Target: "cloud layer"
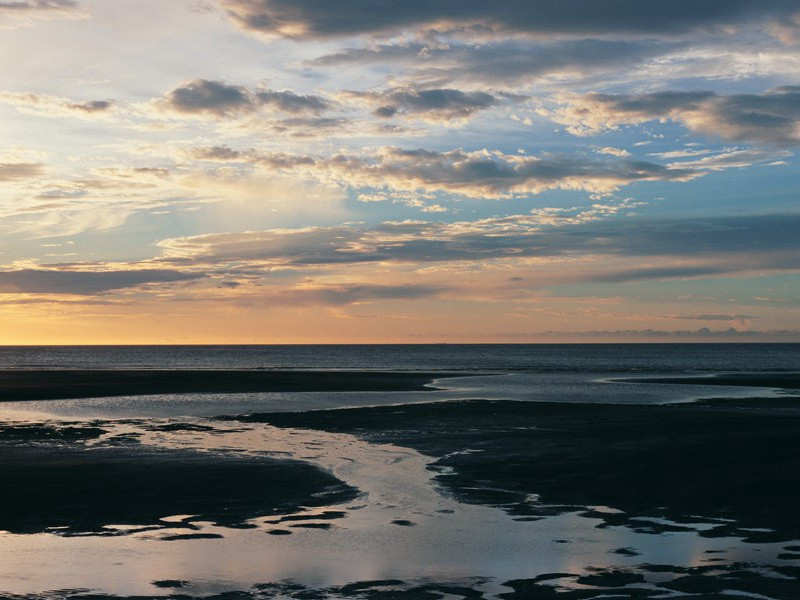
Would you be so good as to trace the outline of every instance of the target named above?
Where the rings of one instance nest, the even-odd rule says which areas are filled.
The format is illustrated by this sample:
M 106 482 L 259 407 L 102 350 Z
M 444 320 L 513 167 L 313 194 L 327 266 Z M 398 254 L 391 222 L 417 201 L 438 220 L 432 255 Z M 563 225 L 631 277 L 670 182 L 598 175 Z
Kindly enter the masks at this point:
M 373 114 L 382 118 L 389 118 L 397 116 L 411 116 L 434 122 L 468 119 L 478 112 L 494 106 L 498 103 L 498 98 L 486 92 L 465 92 L 460 90 L 447 88 L 431 89 L 396 88 L 379 92 L 350 92 L 348 96 L 362 101 L 374 108 Z
M 557 3 L 542 0 L 485 2 L 481 0 L 411 0 L 399 4 L 391 0 L 345 0 L 333 3 L 314 0 L 220 0 L 234 22 L 245 29 L 261 33 L 297 38 L 319 38 L 396 32 L 402 30 L 469 31 L 498 34 L 519 33 L 544 36 L 561 35 L 595 36 L 600 35 L 678 35 L 701 31 L 717 30 L 751 22 L 785 22 L 799 10 L 792 0 L 708 0 L 701 2 L 682 0 L 643 2 L 636 0 L 607 0 L 601 3 L 590 0 L 568 0 Z
M 10 271 L 0 271 L 0 294 L 57 294 L 92 295 L 152 283 L 171 283 L 198 279 L 201 275 L 166 269 L 155 269 L 102 271 L 59 270 L 49 269 L 22 269 Z
M 604 160 L 574 155 L 547 155 L 538 157 L 491 152 L 486 150 L 470 152 L 460 149 L 440 152 L 420 149 L 410 150 L 393 147 L 376 148 L 368 155 L 341 153 L 328 157 L 283 153 L 236 152 L 222 146 L 196 150 L 194 157 L 207 160 L 239 160 L 255 164 L 264 169 L 302 174 L 355 188 L 370 187 L 386 187 L 403 191 L 445 192 L 475 198 L 499 198 L 515 194 L 535 194 L 554 189 L 583 190 L 593 192 L 609 192 L 631 183 L 643 181 L 686 181 L 703 175 L 701 170 L 678 167 L 669 167 L 645 161 L 612 159 Z
M 796 234 L 800 225 L 800 214 L 789 214 L 676 220 L 630 219 L 621 223 L 598 218 L 597 214 L 574 214 L 553 212 L 484 220 L 475 222 L 438 223 L 416 221 L 387 223 L 367 229 L 349 225 L 206 235 L 170 239 L 160 243 L 166 252 L 163 260 L 179 265 L 206 266 L 236 263 L 258 263 L 265 267 L 299 268 L 376 263 L 417 264 L 466 261 L 470 263 L 531 258 L 572 259 L 583 256 L 645 259 L 643 267 L 600 267 L 575 275 L 580 281 L 613 283 L 653 279 L 688 278 L 768 270 L 798 271 L 800 263 L 800 238 Z
M 671 120 L 679 122 L 694 132 L 731 141 L 791 145 L 800 143 L 800 86 L 784 86 L 759 94 L 739 94 L 722 96 L 710 91 L 666 91 L 640 95 L 620 95 L 595 93 L 563 98 L 563 106 L 553 111 L 541 111 L 555 121 L 566 126 L 568 131 L 577 135 L 591 135 L 623 126 L 657 120 Z

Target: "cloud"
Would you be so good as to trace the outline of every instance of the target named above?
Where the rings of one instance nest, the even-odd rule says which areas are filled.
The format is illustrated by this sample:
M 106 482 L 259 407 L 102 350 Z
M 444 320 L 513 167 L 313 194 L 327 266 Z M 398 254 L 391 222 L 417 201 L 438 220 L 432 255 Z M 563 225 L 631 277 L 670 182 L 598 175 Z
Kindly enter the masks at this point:
M 44 94 L 24 93 L 0 92 L 0 103 L 12 105 L 22 112 L 39 116 L 54 117 L 74 117 L 86 119 L 104 118 L 113 113 L 116 108 L 115 100 L 95 100 L 77 101 L 66 98 Z
M 210 147 L 198 148 L 191 149 L 188 153 L 191 157 L 198 160 L 219 161 L 221 162 L 243 160 L 247 158 L 247 154 L 241 151 L 233 149 L 227 146 L 214 146 Z
M 197 279 L 203 275 L 164 269 L 150 269 L 123 271 L 87 271 L 40 269 L 23 269 L 8 271 L 0 271 L 0 294 L 18 294 L 31 293 L 83 295 L 90 295 L 120 289 L 134 287 L 144 284 L 172 283 Z
M 720 31 L 743 24 L 787 22 L 798 12 L 796 3 L 791 0 L 673 0 L 669 2 L 642 2 L 638 0 L 573 0 L 557 3 L 544 0 L 497 0 L 491 3 L 481 0 L 407 1 L 399 4 L 391 0 L 343 0 L 336 2 L 321 2 L 317 0 L 219 0 L 233 22 L 246 30 L 262 34 L 302 39 L 397 33 L 403 31 L 475 32 L 502 36 L 512 33 L 547 36 L 556 35 L 595 36 L 618 35 L 679 35 L 694 32 Z
M 667 318 L 679 320 L 695 320 L 713 322 L 730 322 L 735 323 L 741 326 L 747 325 L 751 321 L 760 319 L 760 317 L 751 315 L 729 314 L 698 314 L 696 315 L 672 315 Z
M 418 89 L 410 87 L 375 92 L 348 92 L 347 96 L 361 101 L 374 108 L 373 114 L 382 118 L 391 118 L 397 116 L 414 117 L 434 123 L 469 119 L 478 112 L 495 106 L 499 99 L 486 92 L 466 92 L 455 89 Z
M 73 0 L 15 0 L 7 1 L 0 1 L 0 12 L 22 13 L 44 11 L 44 12 L 55 11 L 73 10 L 79 6 L 77 2 Z
M 84 14 L 78 2 L 74 0 L 0 0 L 0 24 L 7 16 L 17 20 L 59 18 L 82 18 Z
M 379 300 L 407 300 L 434 297 L 443 292 L 445 288 L 441 286 L 419 285 L 380 285 L 359 283 L 351 284 L 316 286 L 286 290 L 272 295 L 268 294 L 260 296 L 261 301 L 271 304 L 299 305 L 308 304 L 333 305 L 346 305 L 357 304 Z
M 245 87 L 206 79 L 198 79 L 184 83 L 167 93 L 160 102 L 160 106 L 174 113 L 220 117 L 253 113 L 263 108 L 292 114 L 305 113 L 319 114 L 329 107 L 329 102 L 320 96 L 312 95 L 299 95 L 290 91 L 278 91 L 262 89 L 251 90 Z
M 293 113 L 297 113 L 308 112 L 318 114 L 326 110 L 330 107 L 329 102 L 319 96 L 311 95 L 299 95 L 290 91 L 280 91 L 264 90 L 256 92 L 256 96 L 261 105 L 271 107 L 284 112 Z
M 107 111 L 113 107 L 113 101 L 105 100 L 96 100 L 94 101 L 88 101 L 72 103 L 68 103 L 67 107 L 73 110 L 90 114 Z
M 166 97 L 166 106 L 177 112 L 186 113 L 206 113 L 220 116 L 240 112 L 249 112 L 255 110 L 257 106 L 255 98 L 251 92 L 242 86 L 230 85 L 215 81 L 200 79 L 182 85 L 169 92 Z
M 597 77 L 601 73 L 623 69 L 629 74 L 632 67 L 641 65 L 648 60 L 682 48 L 683 44 L 674 42 L 603 40 L 593 39 L 538 42 L 514 39 L 480 44 L 449 43 L 445 44 L 428 43 L 386 44 L 360 48 L 351 48 L 306 62 L 311 67 L 335 67 L 361 65 L 385 65 L 389 63 L 401 63 L 411 67 L 405 78 L 442 82 L 456 81 L 480 85 L 507 86 L 538 81 Z
M 44 165 L 40 163 L 0 163 L 0 182 L 7 182 L 38 177 L 42 175 L 44 171 Z
M 613 147 L 605 146 L 607 147 L 598 148 L 596 153 L 620 157 L 626 157 L 630 156 L 630 152 L 624 149 Z
M 677 168 L 691 168 L 718 171 L 731 168 L 742 168 L 757 164 L 782 164 L 781 159 L 791 156 L 791 152 L 784 150 L 744 149 L 732 148 L 688 160 L 670 163 L 669 166 Z
M 800 263 L 800 214 L 783 214 L 672 220 L 635 217 L 612 221 L 604 220 L 601 212 L 549 209 L 529 214 L 467 222 L 441 223 L 422 221 L 387 222 L 371 228 L 347 225 L 205 235 L 168 239 L 159 243 L 164 251 L 161 261 L 172 265 L 258 265 L 262 268 L 296 268 L 355 265 L 372 263 L 419 264 L 454 262 L 479 263 L 489 261 L 536 259 L 574 260 L 584 257 L 592 259 L 591 267 L 578 265 L 561 276 L 563 282 L 627 282 L 654 279 L 688 278 L 748 273 L 767 270 L 798 271 Z M 634 268 L 619 267 L 629 258 L 636 259 Z
M 630 339 L 668 338 L 683 339 L 760 339 L 793 340 L 800 339 L 800 330 L 767 330 L 763 331 L 751 330 L 738 330 L 732 327 L 724 330 L 714 330 L 703 327 L 695 330 L 658 330 L 652 329 L 630 330 L 578 331 L 549 331 L 542 333 L 518 334 L 525 337 L 536 337 L 581 338 L 604 339 L 613 338 Z M 516 336 L 516 334 L 509 334 L 509 336 Z
M 590 274 L 584 278 L 585 281 L 607 283 L 628 283 L 642 280 L 663 279 L 683 279 L 730 274 L 745 271 L 753 267 L 752 261 L 745 263 L 730 262 L 682 266 L 684 265 L 660 266 L 654 266 L 630 269 L 615 270 L 601 273 Z
M 760 317 L 749 315 L 727 314 L 701 314 L 699 315 L 680 315 L 670 316 L 671 319 L 693 320 L 716 321 L 749 320 L 757 319 Z
M 25 185 L 16 186 L 14 201 L 0 204 L 0 224 L 2 235 L 19 234 L 36 237 L 77 235 L 84 232 L 108 230 L 122 226 L 132 214 L 179 206 L 184 208 L 208 201 L 183 185 L 183 180 L 173 177 L 169 169 L 161 166 L 105 166 L 92 169 L 70 179 L 44 177 L 44 168 L 37 164 L 11 165 L 14 169 L 4 169 L 0 162 L 0 181 L 13 174 L 18 178 L 26 174 Z
M 568 131 L 576 135 L 590 135 L 632 124 L 639 124 L 655 120 L 670 120 L 679 122 L 692 131 L 732 141 L 765 143 L 777 145 L 794 145 L 800 142 L 800 86 L 786 86 L 773 89 L 761 94 L 741 94 L 721 96 L 709 91 L 665 91 L 639 95 L 617 95 L 594 93 L 578 96 L 561 96 L 562 106 L 552 111 L 541 110 L 540 113 L 565 126 Z
M 408 150 L 395 147 L 383 147 L 372 150 L 368 155 L 341 153 L 328 157 L 276 152 L 268 153 L 251 152 L 238 155 L 267 170 L 297 173 L 331 183 L 355 188 L 372 187 L 387 187 L 401 191 L 447 192 L 473 198 L 499 198 L 519 194 L 535 194 L 554 189 L 581 190 L 604 193 L 638 181 L 686 181 L 702 176 L 704 171 L 680 167 L 672 168 L 645 161 L 595 159 L 577 155 L 544 155 L 536 157 L 483 150 L 470 152 L 460 149 L 441 152 L 425 150 Z M 219 160 L 220 149 L 198 149 L 196 156 Z M 232 160 L 227 154 L 222 160 Z

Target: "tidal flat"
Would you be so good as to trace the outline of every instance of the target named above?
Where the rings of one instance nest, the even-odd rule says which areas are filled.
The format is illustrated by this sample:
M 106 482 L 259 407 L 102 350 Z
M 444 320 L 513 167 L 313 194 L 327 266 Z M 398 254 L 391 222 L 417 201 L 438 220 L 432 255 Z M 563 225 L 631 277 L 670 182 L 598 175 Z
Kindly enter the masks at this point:
M 777 391 L 770 396 L 725 398 L 726 386 L 716 398 L 660 405 L 563 403 L 453 398 L 431 388 L 432 374 L 415 374 L 393 392 L 375 391 L 358 400 L 377 404 L 319 410 L 253 410 L 240 414 L 117 417 L 93 415 L 97 400 L 11 401 L 0 429 L 0 473 L 5 489 L 0 507 L 0 591 L 8 598 L 387 598 L 564 598 L 746 598 L 797 599 L 800 588 L 800 520 L 796 513 L 796 490 L 800 488 L 800 401 L 794 393 L 797 377 L 758 378 L 758 388 L 771 382 Z M 344 405 L 362 375 L 341 372 L 330 390 Z M 639 383 L 597 383 L 613 390 L 638 389 Z M 436 373 L 436 388 L 459 384 Z M 738 376 L 740 389 L 756 382 Z M 269 402 L 252 401 L 252 408 L 273 406 Z

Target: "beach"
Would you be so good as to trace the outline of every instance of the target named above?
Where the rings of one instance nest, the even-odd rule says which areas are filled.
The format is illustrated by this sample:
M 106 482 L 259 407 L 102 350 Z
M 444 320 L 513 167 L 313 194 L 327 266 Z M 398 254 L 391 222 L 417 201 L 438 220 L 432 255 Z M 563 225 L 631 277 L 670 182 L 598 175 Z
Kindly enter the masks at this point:
M 0 589 L 13 598 L 470 598 L 746 598 L 794 599 L 800 577 L 800 521 L 795 510 L 800 474 L 800 403 L 795 372 L 589 377 L 579 390 L 597 390 L 600 399 L 618 395 L 623 403 L 531 401 L 470 397 L 513 395 L 541 380 L 551 394 L 553 377 L 445 367 L 419 371 L 219 369 L 7 369 L 0 378 L 4 415 L 0 429 L 0 474 L 6 490 L 0 501 Z M 572 375 L 560 383 L 566 397 L 575 393 Z M 675 402 L 660 402 L 665 389 L 675 396 Z M 683 393 L 704 394 L 688 402 Z

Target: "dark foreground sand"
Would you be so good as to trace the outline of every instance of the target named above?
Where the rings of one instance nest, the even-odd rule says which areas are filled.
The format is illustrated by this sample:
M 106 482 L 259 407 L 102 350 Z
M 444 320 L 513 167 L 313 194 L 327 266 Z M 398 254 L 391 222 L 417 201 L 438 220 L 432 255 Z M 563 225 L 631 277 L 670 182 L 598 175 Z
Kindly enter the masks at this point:
M 504 582 L 510 591 L 496 595 L 485 595 L 480 588 L 485 579 L 477 577 L 456 581 L 442 581 L 406 582 L 398 580 L 371 580 L 324 588 L 307 587 L 292 581 L 257 584 L 249 590 L 201 596 L 206 600 L 265 600 L 269 599 L 318 600 L 332 599 L 349 600 L 477 600 L 485 598 L 500 598 L 504 600 L 629 600 L 634 599 L 695 600 L 769 599 L 778 600 L 798 600 L 796 579 L 800 574 L 796 567 L 776 567 L 773 576 L 765 575 L 763 570 L 749 569 L 748 565 L 708 566 L 686 568 L 652 564 L 642 566 L 644 574 L 613 570 L 600 570 L 582 575 L 567 573 L 554 573 L 535 578 Z M 117 597 L 77 590 L 60 590 L 44 596 L 2 596 L 14 600 L 31 600 L 44 597 L 50 600 L 105 600 Z M 154 587 L 164 589 L 163 595 L 137 596 L 137 600 L 181 600 L 193 598 L 181 590 L 190 583 L 179 580 L 153 581 Z M 670 578 L 660 583 L 645 584 L 645 578 Z M 561 582 L 582 587 L 578 589 L 558 588 Z
M 721 399 L 669 406 L 590 405 L 477 400 L 291 413 L 252 414 L 220 419 L 353 434 L 368 441 L 411 447 L 431 457 L 439 485 L 464 502 L 497 506 L 523 521 L 576 510 L 605 521 L 601 526 L 626 527 L 656 535 L 687 532 L 702 536 L 731 538 L 731 544 L 778 543 L 783 549 L 776 564 L 756 564 L 706 557 L 697 566 L 641 563 L 634 568 L 582 570 L 503 582 L 509 590 L 496 596 L 508 600 L 540 599 L 583 600 L 642 598 L 694 600 L 756 598 L 799 600 L 800 589 L 800 517 L 797 498 L 800 487 L 800 398 Z M 124 444 L 89 450 L 79 445 L 104 434 L 102 422 L 66 425 L 10 425 L 0 429 L 0 480 L 8 491 L 0 500 L 0 529 L 29 533 L 60 525 L 75 533 L 98 532 L 108 523 L 138 523 L 148 527 L 185 528 L 175 539 L 192 536 L 192 523 L 162 523 L 158 518 L 168 514 L 193 514 L 232 527 L 243 526 L 246 519 L 275 512 L 292 512 L 300 506 L 325 506 L 350 500 L 358 493 L 330 475 L 302 462 L 183 451 L 137 450 Z M 363 581 L 335 587 L 313 588 L 290 581 L 265 582 L 246 590 L 204 597 L 224 600 L 356 598 L 374 600 L 484 599 L 479 573 L 459 580 Z M 190 581 L 153 581 L 159 599 L 189 598 Z M 271 385 L 365 385 L 344 376 L 341 380 L 274 379 Z M 799 380 L 788 376 L 767 381 L 736 376 L 736 384 L 794 388 Z M 108 596 L 77 590 L 59 590 L 48 597 L 99 600 Z M 146 381 L 143 386 L 184 385 L 188 379 Z M 394 374 L 380 374 L 372 385 L 398 385 Z M 404 379 L 406 386 L 422 386 L 430 377 Z M 618 548 L 619 554 L 635 555 L 635 548 Z M 114 382 L 94 381 L 95 391 Z M 687 383 L 708 383 L 708 379 L 685 378 Z M 605 505 L 623 512 L 592 510 Z
M 732 374 L 721 374 L 708 377 L 659 377 L 637 378 L 625 378 L 613 380 L 620 382 L 645 383 L 658 383 L 700 385 L 739 386 L 752 387 L 765 387 L 800 390 L 800 373 L 760 373 L 756 374 L 744 373 L 734 373 Z
M 729 537 L 732 544 L 775 542 L 784 547 L 777 563 L 757 564 L 707 556 L 694 565 L 646 563 L 624 568 L 582 569 L 502 582 L 508 591 L 485 594 L 483 573 L 451 579 L 360 581 L 341 586 L 316 588 L 290 581 L 270 581 L 245 590 L 202 597 L 221 600 L 298 599 L 434 600 L 442 598 L 524 600 L 599 600 L 640 598 L 694 600 L 743 598 L 800 599 L 800 518 L 797 514 L 797 491 L 800 487 L 800 411 L 786 400 L 757 399 L 728 405 L 722 400 L 701 405 L 643 406 L 548 404 L 479 400 L 384 407 L 251 415 L 225 419 L 354 434 L 368 440 L 412 447 L 436 459 L 431 468 L 440 470 L 439 484 L 465 502 L 495 505 L 525 521 L 576 509 L 605 520 L 604 526 L 628 527 L 658 535 L 686 531 L 696 535 Z M 45 440 L 77 440 L 97 435 L 97 424 L 55 431 L 7 429 L 8 442 L 29 434 Z M 152 582 L 158 599 L 190 598 L 191 582 L 166 580 Z M 170 477 L 186 475 L 196 457 L 175 455 L 173 460 L 160 455 L 143 463 L 159 472 L 158 462 L 178 465 Z M 317 473 L 291 470 L 311 477 L 307 488 L 288 488 L 298 503 L 316 486 L 337 486 Z M 197 511 L 215 516 L 215 499 L 199 484 L 190 494 L 199 493 Z M 61 590 L 46 597 L 99 600 L 110 596 L 77 590 Z M 136 465 L 112 452 L 107 457 L 125 471 Z M 140 474 L 146 485 L 165 481 L 160 475 Z M 257 491 L 265 496 L 258 510 L 269 507 L 269 485 Z M 266 481 L 276 474 L 277 463 L 264 464 Z M 621 514 L 590 509 L 599 504 L 624 510 Z M 237 488 L 234 480 L 233 495 L 249 498 L 246 486 Z M 347 491 L 340 488 L 325 501 L 347 498 Z M 719 519 L 715 527 L 703 531 L 693 526 Z M 635 555 L 635 548 L 618 548 L 618 554 Z M 80 480 L 97 477 L 102 472 L 89 470 Z M 92 468 L 105 464 L 102 452 Z M 667 517 L 673 524 L 652 520 L 657 516 Z M 281 499 L 286 497 L 285 481 L 281 481 Z M 539 494 L 539 502 L 532 502 L 528 494 Z M 52 456 L 43 463 L 52 466 Z
M 60 535 L 115 534 L 107 525 L 133 525 L 148 529 L 180 529 L 173 539 L 184 539 L 203 534 L 191 534 L 196 528 L 191 521 L 210 521 L 226 527 L 246 527 L 245 521 L 260 516 L 297 511 L 302 506 L 323 506 L 349 501 L 358 493 L 330 474 L 306 462 L 265 457 L 248 457 L 228 453 L 143 448 L 128 440 L 89 449 L 80 442 L 100 437 L 105 431 L 98 426 L 25 424 L 0 426 L 0 529 L 14 533 L 36 533 L 59 527 Z M 192 515 L 182 522 L 164 522 L 159 519 L 173 515 Z
M 648 406 L 536 403 L 480 400 L 276 414 L 244 415 L 239 420 L 354 434 L 369 441 L 390 443 L 413 448 L 437 459 L 432 466 L 443 471 L 438 481 L 465 502 L 495 505 L 520 516 L 539 517 L 585 506 L 605 505 L 626 511 L 623 515 L 603 514 L 602 518 L 611 524 L 657 531 L 659 526 L 635 520 L 637 515 L 662 516 L 687 523 L 687 531 L 694 516 L 735 519 L 701 534 L 711 536 L 737 533 L 753 541 L 780 541 L 800 538 L 800 514 L 797 495 L 800 488 L 800 409 L 775 407 L 770 400 L 754 400 L 743 409 L 741 399 L 731 408 L 723 401 L 701 405 Z M 766 527 L 771 532 L 745 532 L 743 527 Z M 541 503 L 528 502 L 528 494 L 538 494 Z M 783 407 L 790 399 L 779 399 L 776 406 Z
M 0 371 L 0 401 L 12 401 L 102 397 L 174 393 L 227 393 L 337 391 L 420 391 L 433 388 L 425 387 L 435 378 L 459 375 L 454 373 L 351 371 L 194 370 L 4 370 Z

